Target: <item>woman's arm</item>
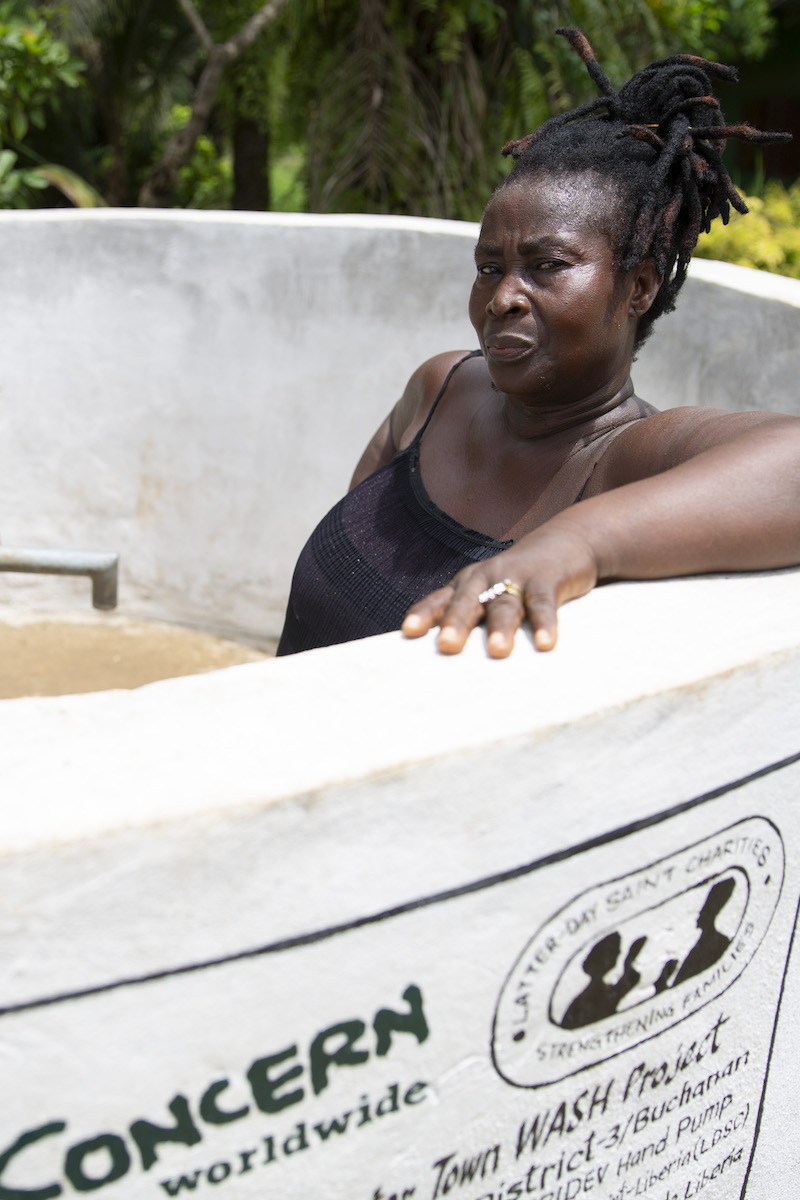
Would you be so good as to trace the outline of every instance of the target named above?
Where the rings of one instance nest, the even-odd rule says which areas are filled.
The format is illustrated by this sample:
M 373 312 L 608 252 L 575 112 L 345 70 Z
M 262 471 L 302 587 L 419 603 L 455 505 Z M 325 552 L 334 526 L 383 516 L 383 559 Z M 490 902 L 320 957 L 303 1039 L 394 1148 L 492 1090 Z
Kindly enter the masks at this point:
M 410 609 L 402 628 L 407 637 L 421 636 L 435 625 L 442 625 L 437 644 L 444 653 L 460 653 L 471 630 L 486 616 L 491 657 L 506 657 L 511 651 L 516 630 L 527 614 L 538 649 L 549 650 L 556 644 L 558 605 L 588 592 L 601 580 L 658 578 L 719 571 L 769 569 L 800 563 L 800 419 L 769 414 L 691 414 L 698 410 L 674 410 L 687 416 L 664 413 L 638 422 L 616 440 L 622 443 L 601 466 L 607 490 L 563 511 L 498 556 L 459 573 L 451 585 L 431 594 Z M 483 606 L 476 599 L 483 590 L 506 578 L 521 586 L 525 603 L 505 594 Z M 658 472 L 641 478 L 642 469 Z
M 367 477 L 390 461 L 397 449 L 392 433 L 392 421 L 393 411 L 386 418 L 373 436 L 360 458 L 351 479 L 349 490 L 351 491 Z

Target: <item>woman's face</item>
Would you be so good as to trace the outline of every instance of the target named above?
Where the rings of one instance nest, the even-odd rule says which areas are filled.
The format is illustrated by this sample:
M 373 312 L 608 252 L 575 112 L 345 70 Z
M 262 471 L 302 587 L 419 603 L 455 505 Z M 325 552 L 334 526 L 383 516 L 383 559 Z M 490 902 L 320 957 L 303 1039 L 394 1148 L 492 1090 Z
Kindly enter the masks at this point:
M 550 405 L 578 402 L 596 394 L 612 396 L 624 383 L 629 373 L 638 318 L 652 301 L 652 295 L 642 308 L 642 271 L 620 272 L 614 260 L 614 249 L 598 213 L 608 212 L 614 200 L 596 179 L 581 175 L 565 179 L 537 176 L 505 186 L 492 198 L 485 212 L 475 256 L 477 273 L 468 308 L 494 385 L 502 392 Z

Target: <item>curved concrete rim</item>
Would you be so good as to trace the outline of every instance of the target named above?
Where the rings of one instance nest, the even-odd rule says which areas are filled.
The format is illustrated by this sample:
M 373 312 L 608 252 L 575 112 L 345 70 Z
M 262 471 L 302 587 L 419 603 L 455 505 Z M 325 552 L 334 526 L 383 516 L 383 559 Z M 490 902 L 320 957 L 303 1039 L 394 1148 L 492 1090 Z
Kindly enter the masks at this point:
M 695 258 L 690 263 L 689 274 L 692 278 L 731 289 L 760 298 L 777 301 L 800 308 L 800 280 L 726 262 L 711 259 Z
M 90 209 L 55 209 L 23 210 L 0 213 L 0 221 L 29 223 L 78 222 L 118 223 L 122 221 L 174 224 L 186 223 L 234 225 L 263 225 L 296 228 L 397 230 L 471 237 L 477 237 L 480 224 L 450 219 L 371 214 L 311 214 L 288 212 L 255 212 L 247 211 L 131 208 L 109 208 Z
M 0 222 L 49 223 L 141 221 L 147 223 L 181 224 L 262 225 L 295 228 L 394 230 L 472 238 L 478 237 L 480 223 L 452 219 L 360 213 L 326 214 L 291 212 L 263 212 L 216 210 L 126 208 L 108 207 L 92 209 L 43 209 L 0 212 Z M 800 307 L 800 280 L 724 261 L 694 257 L 689 264 L 690 277 L 756 296 Z

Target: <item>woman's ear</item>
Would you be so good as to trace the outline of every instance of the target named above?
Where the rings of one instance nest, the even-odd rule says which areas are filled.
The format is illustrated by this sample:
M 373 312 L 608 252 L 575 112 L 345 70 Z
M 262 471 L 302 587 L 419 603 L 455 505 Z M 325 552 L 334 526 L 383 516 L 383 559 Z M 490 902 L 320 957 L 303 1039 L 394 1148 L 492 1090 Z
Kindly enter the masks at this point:
M 652 305 L 663 281 L 663 276 L 658 271 L 654 259 L 647 258 L 633 270 L 633 275 L 629 309 L 630 315 L 639 318 L 645 314 Z

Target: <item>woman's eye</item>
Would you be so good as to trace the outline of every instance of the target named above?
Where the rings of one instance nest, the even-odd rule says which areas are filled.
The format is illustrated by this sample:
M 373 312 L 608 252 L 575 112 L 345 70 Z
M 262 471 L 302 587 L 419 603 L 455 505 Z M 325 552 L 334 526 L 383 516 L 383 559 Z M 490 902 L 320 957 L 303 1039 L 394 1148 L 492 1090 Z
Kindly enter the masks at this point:
M 493 274 L 497 269 L 494 264 L 478 264 L 476 269 L 479 276 L 487 276 Z
M 557 270 L 565 265 L 562 260 L 542 260 L 535 264 L 535 269 L 541 271 L 552 271 Z

